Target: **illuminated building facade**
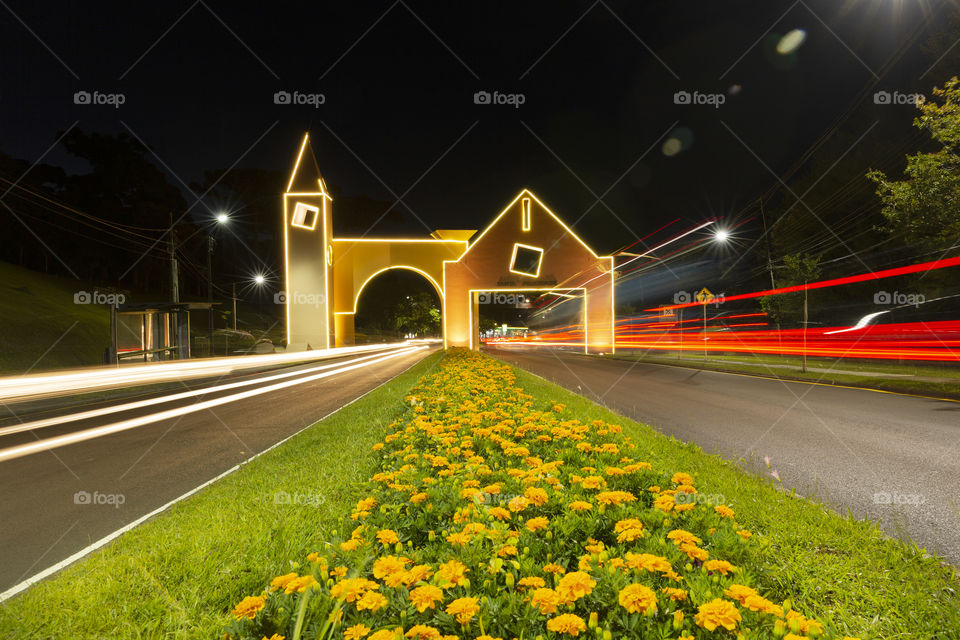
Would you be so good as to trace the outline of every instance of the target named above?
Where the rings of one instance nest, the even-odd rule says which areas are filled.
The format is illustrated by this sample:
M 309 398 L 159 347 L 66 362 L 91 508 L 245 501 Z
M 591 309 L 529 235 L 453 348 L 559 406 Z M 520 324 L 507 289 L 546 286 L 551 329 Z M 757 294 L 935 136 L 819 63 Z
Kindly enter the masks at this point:
M 366 285 L 376 276 L 390 269 L 405 269 L 421 274 L 435 289 L 443 305 L 444 346 L 478 347 L 478 294 L 491 291 L 552 291 L 583 294 L 585 352 L 613 352 L 613 257 L 599 257 L 530 191 L 524 190 L 478 235 L 475 230 L 436 230 L 427 238 L 334 238 L 332 232 L 332 199 L 320 174 L 309 140 L 305 135 L 283 197 L 286 327 L 288 349 L 324 348 L 352 344 L 358 300 Z

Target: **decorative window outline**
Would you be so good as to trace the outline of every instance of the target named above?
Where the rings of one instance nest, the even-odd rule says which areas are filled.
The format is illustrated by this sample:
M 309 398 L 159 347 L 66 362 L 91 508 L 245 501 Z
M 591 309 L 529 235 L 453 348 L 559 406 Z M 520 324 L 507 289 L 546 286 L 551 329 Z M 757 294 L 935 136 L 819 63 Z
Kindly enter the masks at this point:
M 535 278 L 539 276 L 540 269 L 541 269 L 544 252 L 543 248 L 519 243 L 515 243 L 513 247 L 512 254 L 510 261 L 509 271 L 516 274 Z M 519 270 L 515 268 L 518 253 L 521 248 L 538 252 L 539 256 L 537 263 L 536 271 L 532 273 Z
M 319 207 L 314 206 L 301 202 L 296 202 L 294 210 L 291 216 L 291 226 L 311 231 L 315 230 L 317 222 L 320 216 L 320 211 Z M 313 214 L 312 220 L 312 224 L 306 224 L 307 216 L 308 211 Z
M 531 229 L 531 202 L 530 198 L 523 198 L 521 202 L 522 216 L 522 231 L 528 231 Z

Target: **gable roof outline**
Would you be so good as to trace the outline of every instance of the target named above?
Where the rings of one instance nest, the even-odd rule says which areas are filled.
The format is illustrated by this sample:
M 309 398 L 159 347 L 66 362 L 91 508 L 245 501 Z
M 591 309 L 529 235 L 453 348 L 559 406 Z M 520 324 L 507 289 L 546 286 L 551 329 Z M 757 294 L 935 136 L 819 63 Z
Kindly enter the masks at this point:
M 524 197 L 530 197 L 550 216 L 573 238 L 588 251 L 591 256 L 596 259 L 602 259 L 556 214 L 535 195 L 528 189 L 524 187 L 519 193 L 476 237 L 472 239 L 466 251 L 455 261 L 443 261 L 451 263 L 458 263 L 469 254 L 473 247 L 481 241 L 488 231 L 498 224 L 502 217 L 507 214 L 520 199 Z

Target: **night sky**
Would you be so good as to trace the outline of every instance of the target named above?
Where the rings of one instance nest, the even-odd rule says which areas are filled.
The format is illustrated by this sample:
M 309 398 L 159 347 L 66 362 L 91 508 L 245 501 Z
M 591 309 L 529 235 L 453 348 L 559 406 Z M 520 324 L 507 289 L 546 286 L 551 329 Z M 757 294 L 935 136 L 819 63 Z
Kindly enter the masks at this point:
M 233 166 L 288 169 L 303 131 L 309 130 L 326 182 L 340 193 L 396 201 L 411 233 L 438 228 L 481 228 L 522 188 L 528 186 L 601 252 L 616 250 L 678 217 L 690 225 L 713 216 L 731 216 L 770 188 L 851 105 L 862 115 L 843 123 L 852 141 L 878 120 L 862 143 L 875 144 L 894 132 L 911 130 L 912 106 L 873 105 L 873 90 L 927 91 L 957 71 L 932 65 L 942 53 L 919 46 L 957 8 L 928 0 L 826 0 L 780 1 L 433 3 L 415 1 L 332 3 L 239 3 L 207 1 L 151 3 L 10 3 L 1 8 L 0 150 L 15 157 L 61 165 L 80 173 L 86 169 L 54 143 L 57 133 L 74 125 L 86 131 L 128 132 L 152 147 L 171 183 L 179 187 L 201 179 L 203 171 Z M 76 91 L 124 94 L 122 106 L 74 104 Z M 720 107 L 673 103 L 677 91 L 724 95 Z M 324 95 L 322 106 L 274 104 L 277 91 Z M 477 91 L 523 94 L 521 106 L 474 103 Z M 777 41 L 792 29 L 806 30 L 806 41 L 790 56 L 775 53 Z M 668 157 L 662 145 L 673 134 L 685 144 L 680 152 Z M 888 159 L 890 170 L 902 168 L 902 152 Z

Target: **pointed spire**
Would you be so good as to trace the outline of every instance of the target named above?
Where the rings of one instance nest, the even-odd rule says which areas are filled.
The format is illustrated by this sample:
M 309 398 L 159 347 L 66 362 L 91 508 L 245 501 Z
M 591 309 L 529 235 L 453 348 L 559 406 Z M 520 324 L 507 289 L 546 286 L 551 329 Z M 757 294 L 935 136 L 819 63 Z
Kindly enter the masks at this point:
M 295 164 L 286 187 L 286 193 L 318 193 L 330 198 L 328 194 L 310 143 L 309 133 L 306 133 L 301 143 Z

